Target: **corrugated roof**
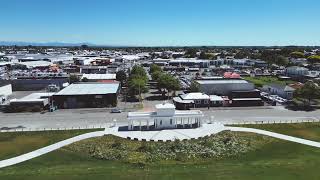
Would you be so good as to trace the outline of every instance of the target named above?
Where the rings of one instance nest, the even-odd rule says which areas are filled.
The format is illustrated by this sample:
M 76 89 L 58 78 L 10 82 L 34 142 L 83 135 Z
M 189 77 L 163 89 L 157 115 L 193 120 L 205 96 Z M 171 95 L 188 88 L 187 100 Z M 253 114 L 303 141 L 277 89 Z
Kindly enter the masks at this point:
M 180 96 L 183 100 L 189 100 L 204 99 L 209 99 L 209 96 L 203 93 L 187 93 L 189 94 L 184 94 Z
M 112 94 L 117 93 L 117 92 L 119 88 L 119 83 L 75 83 L 77 84 L 72 84 L 67 87 L 63 89 L 59 92 L 55 94 L 55 96 L 64 95 L 92 95 L 97 94 L 101 95 L 106 94 Z
M 116 78 L 116 74 L 83 74 L 82 79 L 85 78 L 86 78 L 90 80 L 115 80 Z
M 224 79 L 222 80 L 197 80 L 196 82 L 200 84 L 242 84 L 249 83 L 245 80 L 241 80 L 231 79 L 226 80 L 228 79 Z

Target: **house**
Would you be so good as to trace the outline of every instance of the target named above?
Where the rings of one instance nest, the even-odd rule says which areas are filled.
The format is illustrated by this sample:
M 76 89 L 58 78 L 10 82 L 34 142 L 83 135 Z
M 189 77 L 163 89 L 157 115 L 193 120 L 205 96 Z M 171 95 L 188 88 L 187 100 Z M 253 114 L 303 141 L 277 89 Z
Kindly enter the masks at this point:
M 290 100 L 293 98 L 293 93 L 295 90 L 295 89 L 287 85 L 275 84 L 271 84 L 269 85 L 264 85 L 262 88 L 263 91 L 268 93 L 272 95 L 277 95 L 283 98 Z
M 54 104 L 59 108 L 71 109 L 74 108 L 94 108 L 111 107 L 115 107 L 117 104 L 117 98 L 119 91 L 120 87 L 119 82 L 106 83 L 96 82 L 88 82 L 84 83 L 76 83 L 72 84 L 65 88 L 60 91 L 53 96 Z
M 285 70 L 285 72 L 286 76 L 298 78 L 301 78 L 309 74 L 308 69 L 303 67 L 295 66 L 290 66 L 292 67 L 287 67 Z
M 210 96 L 206 94 L 198 92 L 193 92 L 195 93 L 190 93 L 177 96 L 179 97 L 174 97 L 173 100 L 174 104 L 176 105 L 177 109 L 181 109 L 181 110 L 193 108 L 201 108 L 205 107 L 205 108 L 222 106 L 224 101 L 222 97 L 214 95 L 210 95 Z
M 196 128 L 202 126 L 202 121 L 203 113 L 199 110 L 177 111 L 175 105 L 168 103 L 161 104 L 157 104 L 155 107 L 155 111 L 147 112 L 129 112 L 127 117 L 128 121 L 128 130 L 158 130 L 164 129 L 187 128 Z

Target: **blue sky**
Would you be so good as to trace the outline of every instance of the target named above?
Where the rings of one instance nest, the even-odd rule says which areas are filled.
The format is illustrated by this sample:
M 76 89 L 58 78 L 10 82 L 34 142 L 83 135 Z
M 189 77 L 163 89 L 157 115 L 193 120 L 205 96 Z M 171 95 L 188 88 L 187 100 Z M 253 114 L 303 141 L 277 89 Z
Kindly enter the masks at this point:
M 320 45 L 320 0 L 315 0 L 0 0 L 0 41 L 56 42 L 68 42 L 72 43 L 85 42 L 107 45 L 128 45 L 151 46 L 182 45 L 180 46 L 200 45 Z

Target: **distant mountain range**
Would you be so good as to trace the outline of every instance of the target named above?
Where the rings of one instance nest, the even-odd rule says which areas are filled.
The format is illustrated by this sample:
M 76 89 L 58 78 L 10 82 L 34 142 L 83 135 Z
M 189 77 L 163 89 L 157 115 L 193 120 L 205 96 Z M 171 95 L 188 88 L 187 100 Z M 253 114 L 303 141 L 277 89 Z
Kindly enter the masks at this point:
M 97 46 L 97 45 L 90 43 L 85 42 L 81 43 L 72 43 L 56 42 L 31 42 L 15 41 L 0 41 L 0 45 L 5 46 L 15 46 L 13 45 L 22 46 L 26 46 L 30 45 L 35 46 L 79 46 L 84 45 L 93 46 Z

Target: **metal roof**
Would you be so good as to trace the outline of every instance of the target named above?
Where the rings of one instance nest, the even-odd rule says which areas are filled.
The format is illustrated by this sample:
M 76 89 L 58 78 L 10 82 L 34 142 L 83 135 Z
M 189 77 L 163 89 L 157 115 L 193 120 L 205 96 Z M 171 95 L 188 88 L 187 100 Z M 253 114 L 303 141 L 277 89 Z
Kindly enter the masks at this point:
M 180 96 L 183 100 L 190 100 L 205 99 L 209 99 L 209 96 L 203 93 L 199 93 L 201 92 L 197 93 L 192 93 L 184 94 Z
M 200 84 L 244 84 L 249 83 L 245 80 L 235 79 L 224 79 L 220 80 L 197 80 L 196 82 Z
M 67 87 L 63 89 L 59 92 L 55 94 L 55 96 L 72 95 L 95 95 L 112 94 L 117 93 L 117 92 L 119 88 L 119 83 L 75 83 L 77 84 L 72 84 Z
M 116 74 L 83 74 L 82 79 L 85 78 L 87 78 L 89 80 L 115 80 L 116 78 Z

